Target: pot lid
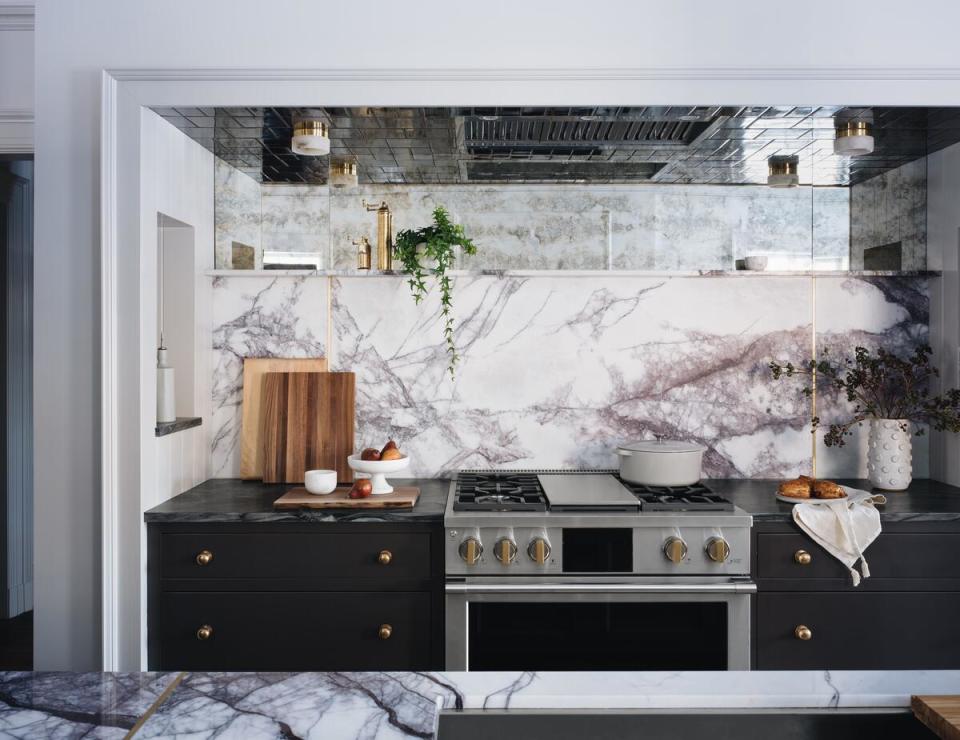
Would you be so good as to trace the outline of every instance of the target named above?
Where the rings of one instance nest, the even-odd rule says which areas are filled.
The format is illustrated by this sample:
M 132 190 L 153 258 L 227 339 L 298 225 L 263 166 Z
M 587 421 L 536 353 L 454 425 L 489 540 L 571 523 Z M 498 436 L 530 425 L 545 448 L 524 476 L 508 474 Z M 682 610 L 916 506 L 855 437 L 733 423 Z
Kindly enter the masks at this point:
M 635 452 L 675 453 L 690 452 L 705 452 L 707 448 L 702 445 L 694 443 L 675 440 L 647 440 L 621 445 L 617 448 L 621 450 Z

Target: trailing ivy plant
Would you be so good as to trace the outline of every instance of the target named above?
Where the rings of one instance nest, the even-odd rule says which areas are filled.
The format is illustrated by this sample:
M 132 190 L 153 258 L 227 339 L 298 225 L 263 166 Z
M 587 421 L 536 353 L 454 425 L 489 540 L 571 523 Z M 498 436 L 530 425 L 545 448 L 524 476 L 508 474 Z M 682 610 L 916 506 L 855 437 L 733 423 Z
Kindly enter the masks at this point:
M 900 419 L 926 423 L 938 431 L 960 432 L 960 390 L 954 388 L 937 395 L 930 393 L 930 379 L 939 377 L 939 370 L 931 364 L 932 349 L 927 345 L 917 345 L 909 356 L 899 356 L 880 347 L 874 352 L 857 345 L 852 358 L 835 359 L 825 348 L 821 353 L 821 359 L 807 361 L 801 364 L 770 362 L 769 367 L 774 379 L 807 376 L 810 380 L 801 391 L 810 398 L 816 390 L 833 390 L 844 396 L 851 405 L 849 418 L 830 425 L 824 439 L 826 446 L 843 447 L 853 427 L 869 419 Z M 815 414 L 812 418 L 813 432 L 821 425 L 820 417 Z M 919 436 L 925 432 L 919 425 L 915 433 Z
M 446 209 L 439 205 L 433 212 L 433 224 L 418 229 L 402 230 L 397 234 L 394 247 L 395 256 L 410 276 L 408 283 L 417 305 L 423 300 L 428 291 L 426 280 L 429 274 L 435 278 L 440 291 L 441 311 L 444 322 L 444 333 L 449 359 L 448 370 L 453 378 L 455 374 L 455 366 L 459 358 L 454 339 L 452 308 L 452 282 L 448 272 L 455 259 L 455 249 L 458 244 L 466 254 L 476 254 L 477 247 L 465 234 L 462 226 L 452 222 Z M 435 260 L 435 266 L 427 268 L 423 263 Z

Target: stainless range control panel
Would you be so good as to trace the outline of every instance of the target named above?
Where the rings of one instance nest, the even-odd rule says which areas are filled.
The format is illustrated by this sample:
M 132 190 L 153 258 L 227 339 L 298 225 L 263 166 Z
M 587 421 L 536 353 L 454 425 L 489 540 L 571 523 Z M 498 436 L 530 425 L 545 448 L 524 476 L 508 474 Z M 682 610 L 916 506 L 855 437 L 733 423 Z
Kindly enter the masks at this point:
M 477 527 L 466 525 L 446 528 L 445 561 L 447 575 L 465 576 L 590 574 L 601 575 L 705 576 L 716 575 L 750 575 L 750 528 L 741 526 L 706 526 L 684 527 L 666 523 L 662 526 L 588 528 L 562 528 L 527 526 Z

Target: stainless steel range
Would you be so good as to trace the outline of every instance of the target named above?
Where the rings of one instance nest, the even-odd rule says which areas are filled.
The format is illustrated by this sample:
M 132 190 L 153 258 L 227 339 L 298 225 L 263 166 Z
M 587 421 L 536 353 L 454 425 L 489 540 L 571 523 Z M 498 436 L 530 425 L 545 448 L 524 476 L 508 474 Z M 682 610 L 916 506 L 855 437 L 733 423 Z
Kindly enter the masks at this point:
M 622 481 L 614 471 L 461 471 L 452 482 L 444 520 L 446 531 L 446 662 L 448 670 L 745 670 L 750 668 L 750 596 L 757 589 L 750 579 L 750 515 L 700 484 L 676 489 L 639 486 Z

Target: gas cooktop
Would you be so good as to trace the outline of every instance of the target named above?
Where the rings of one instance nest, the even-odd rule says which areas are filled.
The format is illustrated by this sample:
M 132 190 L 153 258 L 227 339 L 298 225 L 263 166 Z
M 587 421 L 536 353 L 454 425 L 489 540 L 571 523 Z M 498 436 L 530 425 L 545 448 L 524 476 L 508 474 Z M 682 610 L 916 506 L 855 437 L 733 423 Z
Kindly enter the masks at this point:
M 463 471 L 457 475 L 453 505 L 453 511 L 484 512 L 543 512 L 547 510 L 561 512 L 699 512 L 730 512 L 735 509 L 731 502 L 714 493 L 703 483 L 679 487 L 645 486 L 624 481 L 613 471 L 559 470 L 540 473 L 524 471 L 492 471 Z

